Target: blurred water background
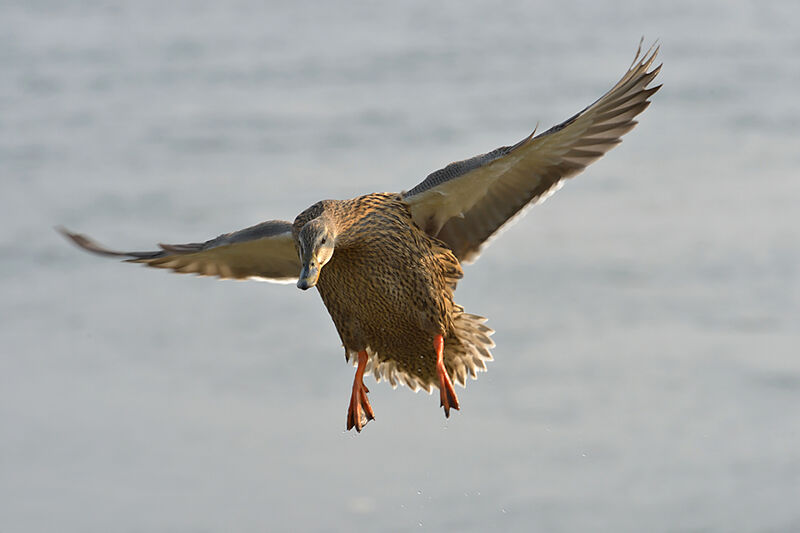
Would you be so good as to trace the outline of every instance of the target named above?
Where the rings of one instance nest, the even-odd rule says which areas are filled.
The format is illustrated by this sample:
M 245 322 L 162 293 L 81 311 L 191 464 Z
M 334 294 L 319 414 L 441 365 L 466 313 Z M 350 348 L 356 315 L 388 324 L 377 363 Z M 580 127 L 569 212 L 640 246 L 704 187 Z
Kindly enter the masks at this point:
M 3 1 L 0 12 L 0 532 L 435 531 L 800 532 L 800 210 L 800 4 L 794 0 L 754 1 L 487 2 Z M 435 397 L 368 381 L 377 418 L 359 435 L 343 431 L 352 375 L 331 322 L 317 295 L 288 286 L 214 281 L 149 270 L 79 253 L 51 229 L 60 223 L 122 249 L 149 249 L 157 242 L 194 242 L 269 219 L 292 217 L 318 199 L 408 189 L 442 165 L 504 145 L 565 119 L 601 95 L 628 68 L 641 35 L 662 41 L 663 88 L 624 143 L 503 234 L 466 273 L 456 298 L 469 311 L 490 317 L 497 345 L 489 372 L 459 391 L 463 409 L 446 421 Z

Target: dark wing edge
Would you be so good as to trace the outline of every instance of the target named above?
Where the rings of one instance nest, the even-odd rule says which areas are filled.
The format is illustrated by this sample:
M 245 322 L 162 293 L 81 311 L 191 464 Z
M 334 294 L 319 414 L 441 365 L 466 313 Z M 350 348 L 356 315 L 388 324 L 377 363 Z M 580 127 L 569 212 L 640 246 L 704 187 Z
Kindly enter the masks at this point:
M 293 236 L 291 223 L 280 220 L 272 220 L 238 231 L 221 235 L 214 239 L 201 243 L 177 244 L 159 244 L 160 251 L 122 252 L 108 249 L 86 236 L 72 232 L 61 226 L 55 229 L 82 249 L 99 255 L 122 258 L 127 262 L 140 263 L 151 267 L 170 269 L 178 273 L 189 273 L 201 276 L 215 276 L 221 279 L 233 279 L 242 280 L 251 279 L 281 283 L 295 282 L 298 278 L 301 267 Z
M 538 135 L 533 133 L 513 146 L 506 146 L 466 160 L 452 163 L 428 176 L 425 180 L 403 195 L 410 208 L 415 223 L 430 235 L 446 243 L 462 262 L 469 263 L 479 256 L 481 249 L 492 236 L 526 207 L 542 201 L 559 188 L 563 179 L 574 176 L 621 142 L 621 137 L 638 123 L 633 119 L 650 105 L 649 99 L 661 86 L 648 87 L 660 70 L 661 64 L 648 71 L 660 49 L 656 42 L 643 55 L 640 42 L 634 61 L 622 78 L 603 96 L 574 116 Z

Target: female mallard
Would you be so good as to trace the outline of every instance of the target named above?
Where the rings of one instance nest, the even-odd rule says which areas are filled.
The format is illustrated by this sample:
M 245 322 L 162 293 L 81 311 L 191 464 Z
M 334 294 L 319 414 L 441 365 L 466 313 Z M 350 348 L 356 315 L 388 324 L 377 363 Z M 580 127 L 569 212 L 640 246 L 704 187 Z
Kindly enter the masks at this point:
M 298 215 L 293 224 L 286 221 L 269 221 L 201 243 L 161 246 L 158 252 L 116 252 L 104 248 L 84 236 L 60 230 L 80 247 L 99 254 L 126 257 L 128 261 L 185 273 L 237 279 L 263 279 L 280 282 L 296 281 L 299 288 L 317 287 L 343 342 L 347 360 L 357 364 L 347 418 L 347 428 L 359 431 L 374 416 L 362 378 L 367 372 L 394 385 L 401 381 L 413 389 L 438 387 L 445 416 L 460 406 L 452 382 L 465 386 L 467 374 L 474 379 L 491 358 L 491 330 L 483 324 L 486 319 L 467 313 L 453 301 L 454 290 L 463 273 L 459 263 L 475 261 L 487 240 L 527 205 L 540 201 L 556 190 L 562 179 L 574 176 L 620 142 L 620 137 L 636 125 L 634 118 L 649 105 L 648 98 L 661 87 L 648 88 L 661 67 L 648 71 L 659 49 L 652 49 L 641 57 L 638 51 L 632 66 L 609 92 L 577 115 L 537 136 L 532 134 L 516 144 L 449 165 L 433 173 L 409 192 L 368 194 L 351 200 L 321 200 Z

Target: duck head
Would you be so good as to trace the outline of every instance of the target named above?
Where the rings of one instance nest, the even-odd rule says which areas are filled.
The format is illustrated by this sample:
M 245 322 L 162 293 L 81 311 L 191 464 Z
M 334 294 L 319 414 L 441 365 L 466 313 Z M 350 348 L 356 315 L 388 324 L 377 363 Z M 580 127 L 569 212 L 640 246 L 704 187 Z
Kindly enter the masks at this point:
M 334 252 L 336 236 L 335 226 L 328 216 L 320 216 L 306 223 L 299 232 L 297 237 L 298 249 L 302 266 L 297 284 L 298 288 L 305 290 L 314 286 L 317 282 L 322 268 L 331 258 Z

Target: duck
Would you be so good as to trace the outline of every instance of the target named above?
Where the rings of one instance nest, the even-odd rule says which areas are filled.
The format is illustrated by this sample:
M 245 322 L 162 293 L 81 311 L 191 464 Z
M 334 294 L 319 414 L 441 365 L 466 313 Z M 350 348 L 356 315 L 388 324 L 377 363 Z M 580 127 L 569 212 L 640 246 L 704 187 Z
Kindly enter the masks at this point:
M 652 66 L 660 49 L 656 43 L 643 53 L 641 43 L 633 62 L 618 82 L 600 98 L 570 118 L 541 133 L 534 132 L 514 144 L 444 166 L 407 191 L 373 193 L 346 200 L 320 200 L 301 212 L 293 221 L 271 220 L 201 242 L 182 244 L 159 244 L 156 251 L 124 252 L 108 249 L 86 236 L 61 227 L 57 228 L 67 239 L 88 252 L 181 273 L 235 280 L 252 279 L 294 284 L 303 291 L 316 288 L 333 321 L 345 351 L 345 359 L 356 367 L 346 418 L 346 429 L 359 431 L 375 417 L 363 379 L 367 375 L 415 390 L 438 391 L 445 418 L 461 406 L 453 383 L 465 387 L 468 378 L 475 379 L 493 359 L 493 331 L 482 316 L 468 313 L 454 301 L 454 292 L 463 275 L 462 265 L 475 262 L 492 237 L 530 206 L 542 202 L 564 183 L 621 142 L 621 137 L 637 124 L 635 118 L 649 106 L 651 97 L 662 85 L 651 86 L 662 65 Z

